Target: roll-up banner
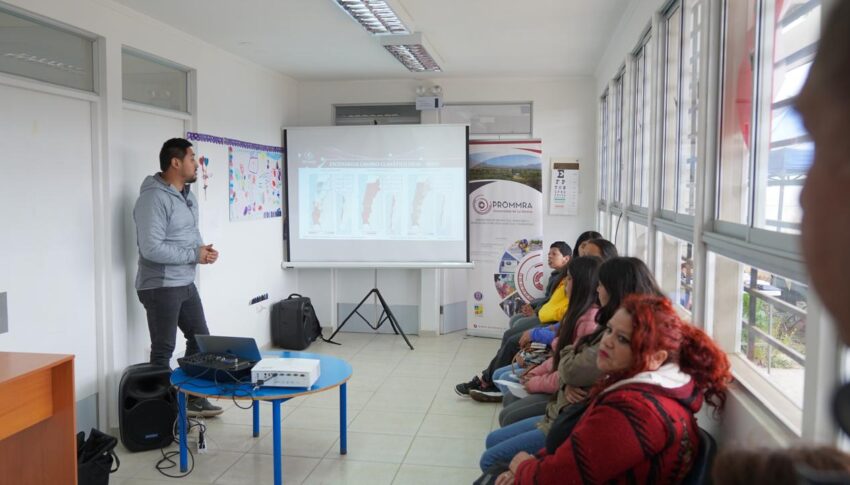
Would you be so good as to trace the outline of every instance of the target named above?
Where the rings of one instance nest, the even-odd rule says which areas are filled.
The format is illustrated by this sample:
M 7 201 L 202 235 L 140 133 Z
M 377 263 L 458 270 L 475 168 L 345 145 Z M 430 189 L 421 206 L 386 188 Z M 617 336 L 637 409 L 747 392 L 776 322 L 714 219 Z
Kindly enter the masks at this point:
M 469 147 L 469 194 L 470 256 L 476 267 L 468 272 L 468 335 L 500 337 L 508 325 L 509 318 L 520 310 L 525 303 L 543 295 L 548 274 L 542 238 L 542 152 L 540 140 L 471 140 Z

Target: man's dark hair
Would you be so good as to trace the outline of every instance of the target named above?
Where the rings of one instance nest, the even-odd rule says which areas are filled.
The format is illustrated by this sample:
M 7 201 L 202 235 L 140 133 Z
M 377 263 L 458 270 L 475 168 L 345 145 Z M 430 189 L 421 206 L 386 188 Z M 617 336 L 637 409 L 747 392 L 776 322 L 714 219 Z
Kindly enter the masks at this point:
M 553 248 L 557 248 L 561 254 L 565 257 L 572 257 L 572 250 L 566 242 L 562 241 L 556 241 L 550 245 L 550 249 Z
M 177 158 L 182 160 L 186 155 L 188 148 L 192 146 L 192 143 L 185 139 L 181 138 L 173 138 L 166 141 L 162 146 L 159 157 L 160 161 L 160 168 L 163 173 L 167 171 L 171 164 L 172 158 Z

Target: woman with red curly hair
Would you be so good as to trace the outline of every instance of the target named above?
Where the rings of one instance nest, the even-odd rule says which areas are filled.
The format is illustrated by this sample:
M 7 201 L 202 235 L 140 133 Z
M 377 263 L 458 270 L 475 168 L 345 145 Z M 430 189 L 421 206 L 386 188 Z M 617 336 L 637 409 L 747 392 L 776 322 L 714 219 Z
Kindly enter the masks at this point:
M 605 374 L 591 391 L 591 403 L 566 440 L 552 455 L 542 450 L 537 457 L 521 452 L 511 461 L 510 470 L 499 476 L 498 484 L 680 483 L 690 469 L 698 451 L 697 423 L 694 415 L 705 400 L 719 412 L 725 404 L 727 385 L 731 379 L 729 362 L 725 354 L 703 331 L 682 321 L 666 298 L 643 295 L 630 295 L 609 321 L 597 356 L 597 365 Z

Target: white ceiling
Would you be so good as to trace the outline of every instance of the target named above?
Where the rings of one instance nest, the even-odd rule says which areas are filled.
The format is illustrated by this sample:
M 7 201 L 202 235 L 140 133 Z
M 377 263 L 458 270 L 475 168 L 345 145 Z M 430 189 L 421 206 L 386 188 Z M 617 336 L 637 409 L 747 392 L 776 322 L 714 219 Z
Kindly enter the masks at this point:
M 444 70 L 438 77 L 533 76 L 593 75 L 596 66 L 629 0 L 393 0 L 396 6 L 400 5 L 412 21 L 414 30 L 424 34 Z M 226 50 L 300 80 L 423 78 L 436 74 L 410 73 L 381 46 L 378 38 L 369 34 L 331 0 L 116 0 L 125 5 Z

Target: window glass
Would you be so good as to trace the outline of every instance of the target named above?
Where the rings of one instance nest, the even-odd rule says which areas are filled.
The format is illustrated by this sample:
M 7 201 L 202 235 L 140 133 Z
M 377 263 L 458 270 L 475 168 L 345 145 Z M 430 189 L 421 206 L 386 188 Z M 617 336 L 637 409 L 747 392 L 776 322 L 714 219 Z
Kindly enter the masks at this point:
M 600 200 L 608 200 L 608 136 L 608 91 L 602 97 L 600 103 Z
M 658 275 L 660 285 L 665 294 L 683 310 L 690 314 L 692 307 L 693 283 L 693 246 L 687 242 L 666 234 L 658 232 L 657 257 L 659 268 Z
M 623 215 L 619 215 L 615 216 L 612 216 L 612 222 L 613 226 L 611 240 L 616 246 L 619 252 L 624 254 L 627 250 L 627 232 L 626 228 L 627 224 L 627 218 Z
M 722 96 L 720 156 L 718 218 L 725 221 L 748 225 L 750 182 L 750 150 L 753 107 L 753 70 L 756 23 L 756 0 L 727 0 L 724 40 L 723 92 Z
M 176 111 L 188 112 L 188 72 L 167 64 L 152 59 L 145 56 L 125 49 L 122 53 L 122 76 L 123 98 L 125 100 Z
M 789 233 L 798 233 L 802 213 L 799 206 L 799 195 L 813 158 L 814 146 L 802 125 L 800 117 L 791 104 L 805 81 L 816 49 L 820 28 L 821 6 L 819 0 L 788 0 L 775 2 L 773 17 L 765 19 L 764 36 L 761 41 L 766 54 L 763 59 L 758 112 L 755 210 L 754 227 Z
M 90 92 L 94 92 L 94 52 L 92 39 L 4 11 L 0 9 L 0 67 L 0 71 L 37 80 Z
M 622 190 L 621 183 L 623 167 L 623 130 L 624 86 L 623 77 L 622 75 L 615 80 L 614 97 L 614 116 L 613 120 L 614 138 L 614 142 L 611 167 L 612 175 L 612 200 L 618 202 L 622 200 Z
M 629 230 L 628 253 L 631 256 L 636 257 L 646 262 L 648 258 L 647 237 L 647 227 L 641 224 L 630 222 L 629 225 Z
M 666 33 L 664 41 L 665 62 L 664 79 L 664 131 L 662 161 L 662 180 L 661 205 L 664 210 L 674 211 L 676 206 L 676 170 L 678 147 L 678 131 L 679 81 L 680 64 L 679 59 L 681 35 L 681 8 L 677 3 L 668 14 L 666 24 Z
M 715 334 L 724 331 L 717 326 L 735 323 L 736 329 L 733 338 L 724 347 L 741 356 L 769 382 L 798 406 L 802 407 L 803 400 L 806 347 L 805 342 L 808 287 L 798 282 L 718 255 L 712 255 L 710 260 L 714 266 L 714 318 Z
M 680 84 L 681 102 L 679 106 L 679 124 L 678 195 L 677 212 L 694 216 L 695 208 L 695 181 L 698 156 L 698 129 L 700 111 L 699 100 L 700 70 L 700 58 L 702 47 L 701 33 L 704 16 L 703 0 L 685 0 L 683 30 L 681 46 L 681 75 Z
M 634 69 L 633 122 L 634 127 L 633 138 L 634 142 L 633 149 L 634 158 L 633 171 L 633 190 L 631 203 L 636 206 L 647 208 L 649 204 L 649 192 L 650 142 L 651 131 L 650 126 L 650 88 L 648 67 L 651 63 L 648 50 L 645 43 L 636 56 Z
M 606 234 L 607 228 L 606 223 L 608 215 L 606 211 L 598 211 L 598 224 L 597 231 L 604 236 Z
M 532 103 L 484 103 L 480 104 L 446 104 L 441 111 L 442 123 L 469 124 L 471 135 L 523 135 L 532 136 L 532 118 L 533 108 Z M 417 116 L 415 123 L 419 123 L 421 116 Z M 421 114 L 414 106 L 414 110 Z

